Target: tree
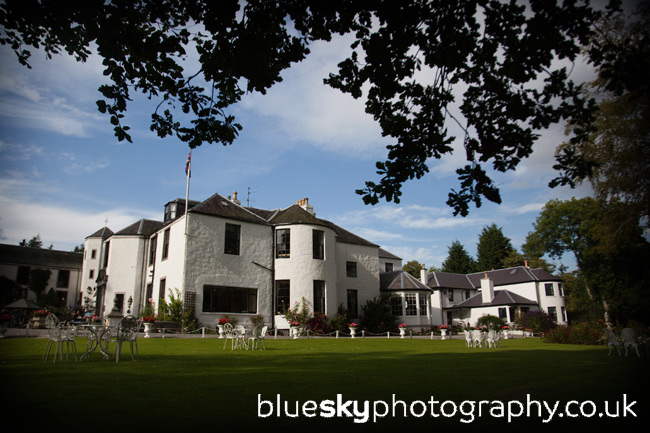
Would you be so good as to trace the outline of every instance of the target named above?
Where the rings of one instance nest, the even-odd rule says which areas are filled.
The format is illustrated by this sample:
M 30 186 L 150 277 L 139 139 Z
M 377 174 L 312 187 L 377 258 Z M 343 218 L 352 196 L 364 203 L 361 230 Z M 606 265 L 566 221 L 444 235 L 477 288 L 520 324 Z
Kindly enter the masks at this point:
M 637 225 L 639 220 L 644 221 L 646 228 L 650 228 L 650 179 L 647 175 L 650 171 L 650 86 L 647 79 L 647 72 L 650 68 L 650 3 L 641 3 L 630 18 L 621 14 L 599 21 L 597 26 L 598 32 L 587 49 L 590 54 L 596 47 L 599 55 L 605 58 L 599 69 L 597 79 L 584 89 L 587 96 L 598 99 L 598 109 L 595 113 L 595 130 L 582 141 L 568 141 L 558 147 L 559 155 L 572 154 L 579 155 L 583 170 L 577 165 L 565 169 L 565 173 L 574 170 L 579 176 L 571 175 L 577 182 L 590 181 L 598 198 L 607 202 L 620 202 L 626 204 L 612 219 L 611 231 L 621 224 Z M 569 124 L 567 130 L 571 132 L 582 126 Z
M 505 260 L 511 253 L 514 249 L 511 244 L 510 239 L 504 236 L 501 228 L 494 224 L 484 227 L 479 237 L 479 241 L 477 247 L 477 266 L 480 271 L 505 268 Z
M 470 202 L 480 207 L 483 198 L 498 203 L 502 200 L 484 165 L 501 172 L 514 170 L 522 159 L 530 155 L 539 130 L 566 118 L 577 124 L 589 124 L 593 107 L 569 78 L 566 66 L 555 67 L 554 59 L 574 61 L 593 33 L 592 24 L 606 12 L 571 2 L 532 2 L 527 6 L 515 2 L 462 0 L 414 0 L 406 2 L 334 0 L 325 2 L 298 0 L 250 0 L 241 5 L 238 0 L 138 0 L 43 2 L 32 0 L 6 0 L 0 7 L 0 43 L 10 45 L 23 65 L 29 66 L 30 50 L 40 49 L 50 56 L 64 52 L 84 62 L 93 51 L 102 57 L 108 84 L 101 85 L 97 109 L 108 116 L 118 140 L 132 141 L 124 116 L 135 91 L 159 102 L 151 117 L 151 130 L 161 137 L 174 136 L 192 149 L 205 143 L 232 144 L 241 129 L 230 110 L 246 92 L 263 92 L 281 80 L 281 71 L 304 59 L 313 40 L 330 40 L 333 34 L 354 34 L 350 56 L 340 62 L 338 72 L 324 79 L 325 83 L 357 98 L 366 97 L 366 110 L 380 125 L 383 135 L 392 138 L 386 161 L 376 163 L 379 183 L 369 181 L 358 191 L 367 205 L 383 200 L 399 202 L 402 183 L 427 174 L 427 160 L 451 154 L 454 138 L 449 132 L 449 123 L 460 125 L 467 165 L 457 170 L 461 189 L 450 191 L 448 203 L 457 214 L 467 215 Z
M 442 264 L 442 271 L 446 272 L 462 274 L 468 274 L 476 271 L 476 262 L 468 253 L 460 242 L 456 239 L 451 245 L 448 250 L 448 256 Z
M 650 305 L 650 297 L 647 284 L 650 277 L 650 272 L 647 265 L 650 261 L 650 244 L 644 239 L 640 225 L 621 225 L 616 244 L 612 244 L 609 240 L 602 236 L 602 222 L 610 216 L 611 205 L 594 198 L 587 198 L 564 201 L 554 200 L 547 203 L 534 224 L 534 230 L 527 237 L 525 246 L 528 250 L 560 258 L 566 253 L 574 255 L 588 298 L 603 305 L 606 322 L 617 321 L 624 322 L 630 319 L 646 320 L 645 315 Z
M 37 248 L 41 248 L 43 247 L 43 243 L 40 237 L 40 234 L 38 234 L 34 236 L 28 241 L 24 238 L 19 244 L 19 246 Z
M 422 268 L 423 269 L 425 269 L 424 265 L 415 260 L 411 260 L 402 266 L 402 270 L 412 275 L 419 280 L 420 278 Z
M 28 284 L 29 289 L 37 295 L 37 299 L 40 299 L 47 286 L 48 283 L 52 275 L 52 271 L 50 269 L 46 269 L 32 268 L 29 273 Z
M 503 267 L 506 268 L 520 266 L 526 266 L 535 269 L 541 268 L 546 270 L 551 273 L 555 272 L 555 265 L 549 263 L 542 258 L 520 253 L 516 250 L 512 250 L 507 257 L 503 258 Z

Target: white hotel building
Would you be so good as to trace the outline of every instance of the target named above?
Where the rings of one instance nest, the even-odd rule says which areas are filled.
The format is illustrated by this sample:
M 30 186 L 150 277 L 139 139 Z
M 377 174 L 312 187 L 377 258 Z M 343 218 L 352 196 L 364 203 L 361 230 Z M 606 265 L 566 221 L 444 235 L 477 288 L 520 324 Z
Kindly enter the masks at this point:
M 281 313 L 283 303 L 290 307 L 305 297 L 313 309 L 332 317 L 340 306 L 346 307 L 352 317 L 359 317 L 366 302 L 384 291 L 392 292 L 398 300 L 393 309 L 408 326 L 425 328 L 471 317 L 467 311 L 443 299 L 443 295 L 459 288 L 437 286 L 434 279 L 416 279 L 401 270 L 402 260 L 372 243 L 328 221 L 316 217 L 312 207 L 305 198 L 284 209 L 265 210 L 242 206 L 234 192 L 232 199 L 216 194 L 202 202 L 189 201 L 189 210 L 185 211 L 185 200 L 177 199 L 166 204 L 163 221 L 140 220 L 117 232 L 104 228 L 86 238 L 81 288 L 89 299 L 96 300 L 100 314 L 107 315 L 115 305 L 122 314 L 138 314 L 150 298 L 157 304 L 178 290 L 186 308 L 192 307 L 201 325 L 213 327 L 224 314 L 235 316 L 245 325 L 253 315 L 262 315 L 268 325 L 281 329 L 288 326 Z M 472 285 L 468 293 L 478 293 L 477 287 Z M 532 303 L 540 303 L 530 293 Z

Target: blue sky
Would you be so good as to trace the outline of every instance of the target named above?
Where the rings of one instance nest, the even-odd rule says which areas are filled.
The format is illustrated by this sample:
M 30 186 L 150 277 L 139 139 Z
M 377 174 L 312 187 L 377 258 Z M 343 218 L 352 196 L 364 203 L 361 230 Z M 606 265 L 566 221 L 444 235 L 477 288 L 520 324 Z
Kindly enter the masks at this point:
M 416 260 L 429 266 L 440 266 L 452 242 L 458 239 L 473 256 L 482 227 L 495 223 L 519 250 L 545 202 L 554 198 L 567 199 L 591 194 L 589 187 L 549 189 L 548 182 L 556 175 L 552 169 L 554 149 L 564 138 L 562 124 L 543 132 L 531 157 L 520 164 L 516 172 L 493 175 L 501 190 L 503 202 L 500 206 L 486 201 L 481 208 L 471 208 L 469 217 L 455 217 L 445 203 L 450 188 L 458 188 L 455 170 L 463 165 L 464 151 L 430 163 L 430 174 L 404 185 L 400 205 L 385 202 L 368 207 L 354 191 L 368 180 L 378 180 L 374 162 L 385 159 L 387 139 L 382 137 L 378 125 L 365 113 L 363 103 L 322 84 L 322 80 L 348 52 L 349 42 L 339 38 L 332 42 L 315 44 L 309 58 L 283 73 L 284 80 L 265 95 L 247 95 L 232 111 L 244 128 L 233 146 L 205 145 L 193 150 L 190 199 L 204 200 L 216 192 L 228 197 L 236 190 L 243 204 L 269 209 L 284 208 L 307 196 L 318 217 L 330 220 L 407 260 Z M 116 140 L 107 117 L 96 110 L 97 88 L 103 81 L 101 60 L 94 57 L 82 65 L 63 55 L 47 61 L 42 53 L 33 53 L 31 71 L 19 65 L 9 48 L 0 45 L 0 243 L 15 244 L 38 233 L 46 244 L 61 250 L 70 250 L 107 222 L 114 232 L 142 218 L 162 220 L 164 203 L 185 196 L 186 180 L 184 170 L 189 148 L 175 138 L 160 139 L 148 129 L 152 103 L 139 97 L 128 111 L 125 123 L 132 127 L 133 144 Z M 587 67 L 575 66 L 572 77 L 577 80 L 592 78 Z M 572 268 L 570 257 L 563 262 Z

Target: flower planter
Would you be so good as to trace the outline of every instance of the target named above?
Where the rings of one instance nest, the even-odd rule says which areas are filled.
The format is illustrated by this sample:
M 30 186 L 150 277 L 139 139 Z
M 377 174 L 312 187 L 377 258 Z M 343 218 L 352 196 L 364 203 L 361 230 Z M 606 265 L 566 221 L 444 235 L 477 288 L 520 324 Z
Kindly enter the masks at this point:
M 219 338 L 222 339 L 224 338 L 224 325 L 217 325 L 218 330 L 219 334 Z
M 447 339 L 447 329 L 441 329 L 441 339 L 443 340 Z
M 43 329 L 45 328 L 46 316 L 36 316 L 31 319 L 30 320 L 30 328 L 37 329 Z
M 0 338 L 4 338 L 4 336 L 7 331 L 8 327 L 8 323 L 4 322 L 1 322 L 0 325 Z
M 507 329 L 503 331 L 503 336 L 505 340 L 509 339 L 509 329 L 508 331 Z
M 300 328 L 296 326 L 294 327 L 290 327 L 290 335 L 291 335 L 293 339 L 297 339 L 300 333 Z
M 406 334 L 406 328 L 399 328 L 400 336 L 400 338 L 404 338 Z
M 357 328 L 356 327 L 352 327 L 348 329 L 350 329 L 351 338 L 355 338 Z
M 144 324 L 144 328 L 145 334 L 144 338 L 150 338 L 150 335 L 153 322 L 145 322 Z

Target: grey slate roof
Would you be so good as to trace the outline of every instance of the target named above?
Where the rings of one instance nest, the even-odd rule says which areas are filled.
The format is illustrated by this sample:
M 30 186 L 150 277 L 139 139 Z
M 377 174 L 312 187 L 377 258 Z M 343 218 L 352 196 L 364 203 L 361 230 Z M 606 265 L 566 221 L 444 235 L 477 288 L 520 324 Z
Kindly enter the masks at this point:
M 561 281 L 561 277 L 556 276 L 543 269 L 531 269 L 523 266 L 487 271 L 488 276 L 493 282 L 495 286 L 499 286 L 538 281 Z M 476 289 L 481 287 L 480 280 L 485 277 L 485 272 L 474 273 L 466 275 L 441 272 L 428 273 L 428 286 L 434 288 Z
M 395 271 L 380 273 L 380 290 L 385 291 L 396 291 L 400 290 L 419 291 L 424 291 L 431 292 L 432 290 L 419 281 L 419 280 L 407 272 L 402 270 Z
M 188 212 L 217 216 L 259 224 L 267 225 L 268 223 L 265 219 L 228 199 L 218 194 L 214 194 L 214 195 L 202 202 L 192 207 Z
M 114 234 L 114 236 L 144 236 L 148 237 L 150 236 L 164 226 L 164 222 L 145 219 L 142 219 L 121 230 Z
M 451 307 L 446 308 L 444 310 L 473 308 L 490 306 L 513 305 L 537 305 L 537 302 L 528 299 L 508 290 L 495 290 L 492 302 L 488 303 L 483 303 L 482 294 L 480 293 L 466 300 Z
M 399 257 L 383 249 L 384 248 L 379 248 L 379 257 L 384 258 L 397 260 L 401 260 L 403 259 Z
M 114 232 L 110 229 L 107 227 L 105 227 L 98 230 L 94 233 L 86 237 L 89 238 L 101 238 L 106 239 L 114 234 Z
M 17 246 L 4 244 L 0 244 L 0 263 L 15 265 L 22 265 L 57 268 L 82 269 L 83 253 L 79 253 L 39 248 Z

